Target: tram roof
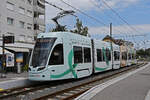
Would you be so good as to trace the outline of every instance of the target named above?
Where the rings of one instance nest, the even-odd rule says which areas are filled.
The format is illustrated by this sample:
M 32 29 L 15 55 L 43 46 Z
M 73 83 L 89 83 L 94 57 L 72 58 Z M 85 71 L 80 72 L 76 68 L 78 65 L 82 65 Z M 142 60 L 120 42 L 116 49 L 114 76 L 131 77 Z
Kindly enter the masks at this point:
M 48 32 L 46 33 L 40 33 L 37 38 L 46 37 L 59 37 L 70 36 L 75 37 L 73 36 L 77 37 L 88 38 L 90 39 L 90 37 L 88 37 L 74 33 L 70 32 Z

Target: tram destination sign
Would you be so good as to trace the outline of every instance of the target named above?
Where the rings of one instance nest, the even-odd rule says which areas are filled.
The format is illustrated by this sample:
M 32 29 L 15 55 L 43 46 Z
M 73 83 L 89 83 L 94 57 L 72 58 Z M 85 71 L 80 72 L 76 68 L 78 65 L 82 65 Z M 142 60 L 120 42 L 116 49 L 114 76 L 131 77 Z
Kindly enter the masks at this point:
M 14 43 L 14 36 L 5 36 L 4 35 L 3 40 L 5 44 Z

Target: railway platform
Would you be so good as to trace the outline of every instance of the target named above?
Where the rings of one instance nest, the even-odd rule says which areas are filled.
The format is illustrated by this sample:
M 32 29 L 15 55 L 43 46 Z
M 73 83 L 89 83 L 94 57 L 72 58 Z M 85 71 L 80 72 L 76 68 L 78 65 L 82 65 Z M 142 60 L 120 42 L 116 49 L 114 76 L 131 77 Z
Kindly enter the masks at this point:
M 27 79 L 27 77 L 28 73 L 26 72 L 24 72 L 19 74 L 15 73 L 7 73 L 6 76 L 8 77 L 4 78 L 0 78 L 0 91 L 5 90 L 3 89 L 8 89 L 17 87 L 22 86 L 29 83 Z
M 106 82 L 102 84 L 100 84 L 92 88 L 88 91 L 76 98 L 75 100 L 150 100 L 150 63 L 149 63 L 143 67 L 140 68 L 136 70 L 125 74 L 113 79 Z

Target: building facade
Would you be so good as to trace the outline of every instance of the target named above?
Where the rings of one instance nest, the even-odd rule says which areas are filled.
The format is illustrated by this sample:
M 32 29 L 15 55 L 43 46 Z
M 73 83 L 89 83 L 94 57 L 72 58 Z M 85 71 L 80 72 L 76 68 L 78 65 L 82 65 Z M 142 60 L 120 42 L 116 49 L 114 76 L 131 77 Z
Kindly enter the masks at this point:
M 31 50 L 33 48 L 37 34 L 45 31 L 45 0 L 0 0 L 0 46 L 2 46 L 2 37 L 3 33 L 5 36 L 14 36 L 15 38 L 15 43 L 13 44 L 7 44 L 5 45 L 6 49 L 7 50 L 12 53 L 17 55 L 17 53 L 23 53 L 23 58 L 27 58 L 28 57 L 24 57 L 24 54 L 28 55 L 30 49 Z M 24 59 L 22 60 L 27 60 L 25 59 Z M 15 56 L 14 59 L 16 58 Z

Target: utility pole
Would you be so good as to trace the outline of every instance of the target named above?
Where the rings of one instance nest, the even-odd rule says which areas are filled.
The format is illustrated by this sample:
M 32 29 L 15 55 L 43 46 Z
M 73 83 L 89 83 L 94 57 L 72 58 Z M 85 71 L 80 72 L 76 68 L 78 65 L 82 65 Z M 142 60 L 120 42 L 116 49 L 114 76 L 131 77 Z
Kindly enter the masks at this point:
M 112 57 L 111 55 L 112 59 L 112 69 L 114 69 L 114 63 L 113 59 L 114 61 L 113 55 L 114 55 L 112 43 L 112 23 L 110 23 L 110 34 L 111 42 L 110 40 L 111 47 Z
M 2 71 L 1 78 L 6 78 L 5 71 L 5 64 L 6 66 L 5 61 L 5 46 L 4 37 L 5 37 L 3 33 L 2 39 L 3 37 L 2 46 Z

